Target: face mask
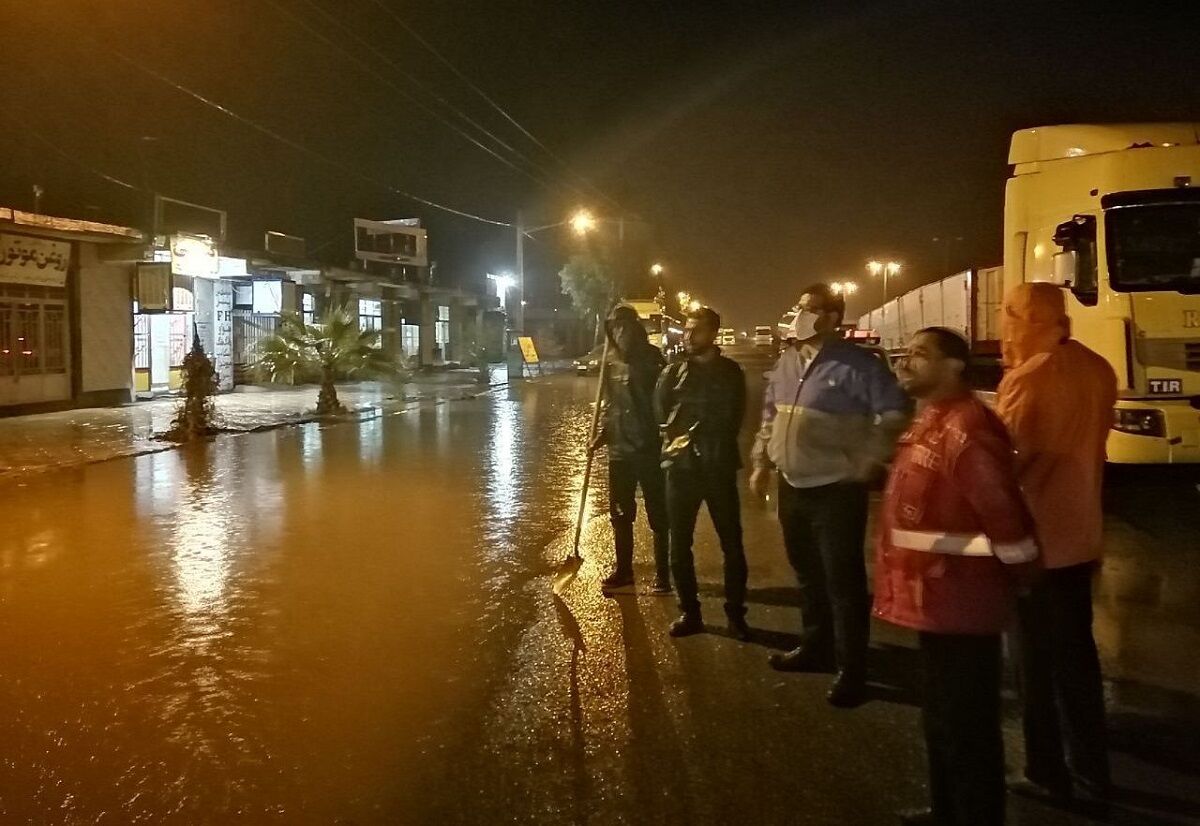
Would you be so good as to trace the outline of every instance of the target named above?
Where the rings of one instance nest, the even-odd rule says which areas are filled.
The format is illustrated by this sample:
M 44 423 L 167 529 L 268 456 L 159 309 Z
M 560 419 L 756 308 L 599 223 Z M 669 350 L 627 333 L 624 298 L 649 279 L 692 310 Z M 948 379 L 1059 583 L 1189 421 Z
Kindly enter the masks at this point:
M 816 333 L 816 324 L 820 317 L 815 313 L 807 311 L 800 311 L 796 315 L 786 334 L 786 338 L 799 340 L 803 341 L 813 337 Z

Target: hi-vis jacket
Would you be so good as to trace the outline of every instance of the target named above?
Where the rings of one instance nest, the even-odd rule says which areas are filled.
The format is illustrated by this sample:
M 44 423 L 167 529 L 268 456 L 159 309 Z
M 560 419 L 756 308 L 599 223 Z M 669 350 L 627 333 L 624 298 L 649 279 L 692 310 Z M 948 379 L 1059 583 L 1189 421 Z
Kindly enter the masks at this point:
M 889 459 L 895 441 L 908 419 L 909 401 L 884 363 L 865 349 L 848 341 L 837 339 L 825 343 L 810 362 L 795 347 L 787 346 L 770 375 L 764 395 L 762 422 L 752 453 L 755 468 L 777 468 L 792 487 L 807 488 L 864 478 Z
M 969 394 L 925 407 L 901 439 L 885 493 L 876 556 L 874 616 L 894 624 L 919 630 L 948 634 L 992 634 L 1004 630 L 1010 619 L 1020 574 L 1038 554 L 1030 518 L 1014 475 L 1012 445 L 1002 423 L 983 403 Z

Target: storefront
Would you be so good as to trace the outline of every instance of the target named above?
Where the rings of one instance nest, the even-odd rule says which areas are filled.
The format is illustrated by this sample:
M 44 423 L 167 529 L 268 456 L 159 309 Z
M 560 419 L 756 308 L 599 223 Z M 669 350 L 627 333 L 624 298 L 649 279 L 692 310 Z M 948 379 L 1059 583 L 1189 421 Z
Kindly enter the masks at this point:
M 133 385 L 136 396 L 145 398 L 177 391 L 183 386 L 183 362 L 196 337 L 217 368 L 219 390 L 231 390 L 234 384 L 233 359 L 234 278 L 246 276 L 245 260 L 221 257 L 211 240 L 200 236 L 171 236 L 168 248 L 153 251 L 154 261 L 139 263 L 136 270 L 133 309 Z
M 129 399 L 128 359 L 131 347 L 129 288 L 132 261 L 141 256 L 141 234 L 132 228 L 47 216 L 0 208 L 0 413 L 9 414 L 82 405 L 118 403 Z

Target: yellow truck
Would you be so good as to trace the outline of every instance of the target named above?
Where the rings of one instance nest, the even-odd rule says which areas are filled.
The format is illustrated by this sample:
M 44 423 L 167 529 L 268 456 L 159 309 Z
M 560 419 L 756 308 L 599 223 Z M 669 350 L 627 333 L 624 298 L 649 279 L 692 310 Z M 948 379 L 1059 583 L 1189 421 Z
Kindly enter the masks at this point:
M 1048 281 L 1064 288 L 1074 337 L 1109 360 L 1117 374 L 1121 391 L 1108 444 L 1109 461 L 1120 463 L 1200 463 L 1200 122 L 1050 126 L 1021 130 L 1013 135 L 1009 156 L 1013 171 L 1006 188 L 1003 268 L 973 269 L 911 291 L 860 319 L 859 328 L 877 330 L 885 347 L 895 352 L 918 327 L 939 324 L 960 330 L 981 354 L 998 354 L 1000 298 L 1004 290 L 1023 281 Z

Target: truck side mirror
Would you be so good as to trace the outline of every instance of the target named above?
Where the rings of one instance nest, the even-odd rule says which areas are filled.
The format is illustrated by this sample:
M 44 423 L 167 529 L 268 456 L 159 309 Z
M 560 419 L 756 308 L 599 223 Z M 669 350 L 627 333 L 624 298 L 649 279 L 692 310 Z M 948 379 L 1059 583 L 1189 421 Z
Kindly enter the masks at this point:
M 1053 270 L 1052 283 L 1064 287 L 1072 287 L 1077 281 L 1078 254 L 1074 251 L 1057 252 L 1053 257 Z

